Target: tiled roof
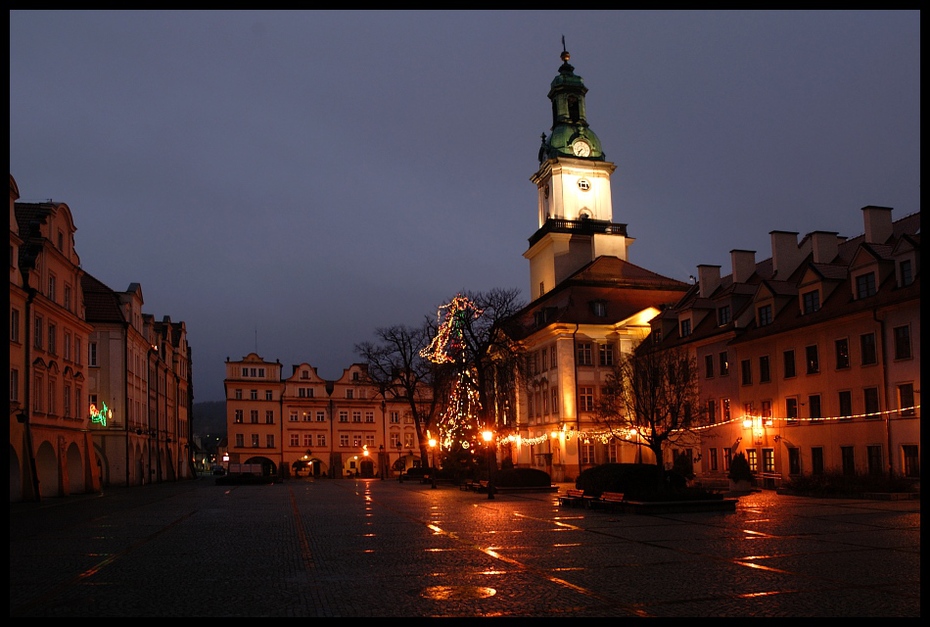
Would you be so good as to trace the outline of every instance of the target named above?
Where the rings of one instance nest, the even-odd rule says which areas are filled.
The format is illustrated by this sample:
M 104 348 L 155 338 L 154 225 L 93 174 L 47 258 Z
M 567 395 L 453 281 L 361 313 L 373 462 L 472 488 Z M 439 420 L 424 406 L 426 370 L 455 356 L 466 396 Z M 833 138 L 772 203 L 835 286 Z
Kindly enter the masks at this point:
M 93 276 L 85 272 L 81 280 L 85 305 L 85 318 L 88 322 L 101 323 L 121 323 L 125 322 L 118 294 Z

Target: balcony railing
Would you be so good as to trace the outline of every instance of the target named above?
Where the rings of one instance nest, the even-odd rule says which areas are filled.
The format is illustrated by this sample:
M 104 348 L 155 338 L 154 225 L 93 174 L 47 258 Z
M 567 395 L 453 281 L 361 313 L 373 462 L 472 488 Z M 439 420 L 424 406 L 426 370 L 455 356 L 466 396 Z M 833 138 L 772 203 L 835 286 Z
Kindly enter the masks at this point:
M 573 233 L 582 235 L 611 234 L 627 235 L 627 225 L 603 220 L 587 219 L 573 220 L 551 217 L 528 239 L 531 247 L 547 233 Z

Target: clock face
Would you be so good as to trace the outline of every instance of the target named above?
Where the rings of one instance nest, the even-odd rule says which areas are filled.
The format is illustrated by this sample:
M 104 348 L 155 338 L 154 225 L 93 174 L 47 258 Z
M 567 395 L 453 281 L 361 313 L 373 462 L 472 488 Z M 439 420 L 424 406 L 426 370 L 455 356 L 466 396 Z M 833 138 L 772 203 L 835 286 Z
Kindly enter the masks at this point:
M 581 157 L 585 157 L 589 156 L 591 152 L 591 147 L 586 141 L 578 139 L 572 144 L 572 148 L 574 155 Z

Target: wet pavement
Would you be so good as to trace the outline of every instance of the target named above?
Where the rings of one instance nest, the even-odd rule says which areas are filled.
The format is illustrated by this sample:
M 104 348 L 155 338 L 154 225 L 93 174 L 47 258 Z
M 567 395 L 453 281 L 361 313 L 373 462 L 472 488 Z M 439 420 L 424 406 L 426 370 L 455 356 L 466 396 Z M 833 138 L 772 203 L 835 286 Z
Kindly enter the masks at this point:
M 761 491 L 741 496 L 735 512 L 643 515 L 558 507 L 555 493 L 497 494 L 495 499 L 456 488 L 376 480 L 294 480 L 271 485 L 219 487 L 211 476 L 185 482 L 109 490 L 105 493 L 10 505 L 10 617 L 232 617 L 738 617 L 920 617 L 920 500 L 895 501 L 806 498 Z

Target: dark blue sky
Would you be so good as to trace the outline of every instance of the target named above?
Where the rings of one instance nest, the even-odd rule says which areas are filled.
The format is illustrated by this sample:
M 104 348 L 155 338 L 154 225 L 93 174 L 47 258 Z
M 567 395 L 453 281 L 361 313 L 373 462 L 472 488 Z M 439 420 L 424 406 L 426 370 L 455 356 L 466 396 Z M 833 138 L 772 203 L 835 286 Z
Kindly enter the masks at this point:
M 756 250 L 758 259 L 770 256 L 769 232 L 828 230 L 852 237 L 863 232 L 861 206 L 892 206 L 896 218 L 920 211 L 920 12 L 477 12 L 10 12 L 10 169 L 26 202 L 50 198 L 68 203 L 74 214 L 83 268 L 117 291 L 141 283 L 147 313 L 186 321 L 193 350 L 195 401 L 223 399 L 224 360 L 254 351 L 287 365 L 308 361 L 326 378 L 337 378 L 357 357 L 353 347 L 382 325 L 417 324 L 458 291 L 528 287 L 527 239 L 536 229 L 534 174 L 540 134 L 550 129 L 549 83 L 558 71 L 563 34 L 577 74 L 586 80 L 588 120 L 617 168 L 612 180 L 614 215 L 635 239 L 628 261 L 684 281 L 701 264 L 719 264 L 728 275 L 730 249 Z

